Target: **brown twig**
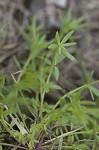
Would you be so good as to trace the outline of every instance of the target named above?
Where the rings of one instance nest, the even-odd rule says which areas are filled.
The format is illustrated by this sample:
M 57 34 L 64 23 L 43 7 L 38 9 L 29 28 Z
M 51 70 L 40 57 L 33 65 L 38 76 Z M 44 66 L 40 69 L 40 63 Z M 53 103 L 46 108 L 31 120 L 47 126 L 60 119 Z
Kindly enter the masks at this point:
M 4 146 L 13 147 L 26 150 L 27 148 L 20 146 L 16 146 L 18 145 L 4 143 L 0 143 L 0 145 Z

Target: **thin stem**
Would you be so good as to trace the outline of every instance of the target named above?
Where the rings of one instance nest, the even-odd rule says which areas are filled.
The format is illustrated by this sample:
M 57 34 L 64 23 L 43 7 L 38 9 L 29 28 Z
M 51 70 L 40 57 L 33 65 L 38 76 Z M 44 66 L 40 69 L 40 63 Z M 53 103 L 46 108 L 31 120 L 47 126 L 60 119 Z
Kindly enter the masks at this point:
M 43 145 L 50 143 L 54 141 L 63 137 L 65 137 L 73 134 L 77 131 L 81 130 L 83 127 L 82 127 L 80 128 L 79 128 L 75 130 L 65 133 L 55 138 L 49 140 L 45 142 L 44 143 Z
M 54 144 L 52 148 L 52 146 L 46 146 L 48 145 L 42 147 L 45 148 L 53 150 L 53 148 L 56 149 L 58 149 L 58 146 L 54 146 Z M 63 150 L 68 150 L 66 149 L 70 150 L 69 149 L 72 150 L 73 150 L 73 147 L 71 146 L 62 146 L 62 150 L 65 149 Z M 50 147 L 51 147 L 51 148 L 50 149 Z
M 23 118 L 22 115 L 20 108 L 18 104 L 15 105 L 17 106 L 20 117 L 21 117 L 22 121 L 24 124 L 25 127 L 25 126 L 27 131 L 30 131 L 28 130 L 27 126 Z M 20 94 L 23 98 L 25 100 L 25 98 L 21 90 L 19 90 Z M 15 82 L 15 84 L 17 82 L 13 75 L 12 76 Z M 15 114 L 15 115 L 18 119 L 20 123 L 19 117 L 17 116 L 17 114 Z M 18 92 L 17 92 L 18 93 Z M 13 117 L 13 116 L 12 117 Z M 14 118 L 13 119 L 14 119 Z
M 85 88 L 85 84 L 84 86 L 79 87 L 67 93 L 58 100 L 58 102 L 54 105 L 53 109 L 54 109 L 59 105 L 61 100 L 66 98 L 68 95 L 73 93 L 81 89 Z
M 22 76 L 24 72 L 24 71 L 30 62 L 32 57 L 30 56 L 32 55 L 30 55 L 27 60 L 23 68 L 18 77 L 18 81 L 17 79 L 18 83 L 20 81 Z
M 27 148 L 20 146 L 16 146 L 18 145 L 4 143 L 0 143 L 0 145 L 4 146 L 17 148 L 27 150 Z
M 24 126 L 29 133 L 29 130 L 22 116 L 22 113 L 18 104 L 17 105 L 18 111 L 21 118 L 24 125 Z M 18 116 L 18 118 L 19 118 L 19 117 Z
M 73 93 L 79 91 L 77 90 L 85 89 L 92 85 L 99 83 L 99 80 L 96 81 L 88 84 L 86 84 L 73 90 L 67 93 L 62 97 L 58 100 L 58 102 L 54 105 L 53 109 L 54 109 L 59 105 L 61 100 L 64 99 L 69 95 Z
M 53 61 L 50 69 L 50 71 L 46 82 L 46 85 L 48 84 L 54 68 L 54 64 L 55 64 L 55 57 L 56 57 L 56 52 L 53 59 Z M 45 97 L 46 89 L 44 89 L 43 93 L 41 92 L 41 109 L 40 109 L 40 117 L 42 118 L 42 109 L 43 109 L 44 96 Z M 45 87 L 46 87 L 46 86 Z M 41 91 L 42 91 L 42 90 Z

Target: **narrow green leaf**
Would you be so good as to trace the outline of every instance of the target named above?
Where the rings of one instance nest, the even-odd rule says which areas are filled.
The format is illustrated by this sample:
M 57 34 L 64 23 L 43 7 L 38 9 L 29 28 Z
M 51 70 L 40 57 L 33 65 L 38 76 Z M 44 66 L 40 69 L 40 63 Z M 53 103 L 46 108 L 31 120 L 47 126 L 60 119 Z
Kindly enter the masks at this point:
M 79 103 L 82 105 L 91 105 L 95 106 L 96 104 L 94 101 L 84 100 Z
M 79 29 L 80 26 L 84 25 L 85 18 L 83 17 L 81 17 L 77 19 L 73 21 L 72 20 L 72 25 L 73 29 Z
M 50 44 L 52 45 L 48 46 L 49 49 L 53 49 L 57 48 L 57 45 L 55 44 Z
M 11 108 L 9 109 L 4 111 L 3 114 L 6 115 L 11 114 L 15 114 L 18 110 L 15 108 Z
M 94 95 L 92 91 L 91 87 L 89 87 L 89 91 L 93 100 L 94 100 Z
M 76 45 L 75 41 L 74 43 L 66 43 L 62 45 L 64 46 L 72 46 Z
M 95 96 L 99 97 L 99 90 L 92 86 L 90 88 L 92 92 Z
M 75 147 L 80 150 L 85 149 L 89 150 L 88 146 L 85 144 L 80 144 L 77 146 Z
M 71 21 L 72 17 L 72 9 L 70 7 L 67 12 L 67 14 L 66 18 L 68 21 L 69 23 Z
M 59 70 L 55 65 L 55 79 L 58 80 L 59 78 Z
M 49 84 L 45 84 L 44 88 L 46 91 L 47 94 L 50 90 L 57 90 L 61 89 L 61 87 L 57 85 L 52 83 L 52 82 L 47 83 Z
M 58 31 L 57 31 L 55 37 L 56 40 L 59 46 L 60 43 L 60 39 Z
M 14 57 L 13 57 L 16 64 L 19 70 L 21 70 L 22 69 L 20 64 L 15 55 Z
M 52 90 L 50 89 L 56 90 L 60 90 L 61 88 L 59 85 L 55 84 L 49 84 L 49 89 Z
M 65 36 L 61 42 L 61 44 L 64 44 L 71 36 L 74 32 L 75 31 L 72 31 L 70 32 Z
M 92 71 L 89 75 L 87 83 L 88 81 L 88 83 L 92 82 L 92 78 L 93 78 L 94 71 Z
M 64 56 L 71 60 L 72 61 L 76 61 L 76 59 L 69 53 L 67 52 L 69 51 L 65 50 L 64 46 L 62 50 Z
M 65 56 L 61 54 L 57 54 L 56 57 L 56 64 L 60 63 L 61 62 L 62 62 L 65 57 Z

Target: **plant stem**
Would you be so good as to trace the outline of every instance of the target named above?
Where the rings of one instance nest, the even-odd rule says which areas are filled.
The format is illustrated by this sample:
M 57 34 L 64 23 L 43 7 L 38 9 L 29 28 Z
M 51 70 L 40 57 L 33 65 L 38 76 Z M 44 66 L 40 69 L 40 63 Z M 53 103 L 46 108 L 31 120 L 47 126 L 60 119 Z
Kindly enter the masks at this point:
M 23 67 L 23 68 L 18 77 L 18 81 L 17 79 L 18 83 L 20 81 L 22 76 L 24 72 L 24 71 L 30 62 L 32 57 L 30 56 L 32 55 L 30 55 L 27 60 L 24 66 Z
M 43 104 L 46 91 L 46 87 L 49 82 L 51 76 L 55 65 L 55 58 L 57 53 L 55 51 L 55 53 L 52 64 L 50 70 L 46 83 L 46 85 L 43 92 L 41 92 L 41 107 L 39 116 L 41 117 L 42 120 L 42 116 Z M 42 91 L 42 90 L 41 89 L 41 91 Z
M 65 137 L 73 134 L 78 131 L 82 129 L 84 127 L 80 127 L 80 128 L 74 130 L 63 134 L 55 138 L 49 140 L 43 143 L 43 145 L 50 143 L 62 137 Z
M 10 147 L 14 147 L 15 148 L 27 150 L 27 148 L 20 146 L 12 144 L 2 143 L 0 143 L 0 145 Z
M 57 103 L 54 105 L 53 109 L 54 109 L 59 105 L 61 100 L 64 99 L 69 95 L 73 93 L 79 91 L 77 90 L 85 89 L 92 85 L 99 83 L 99 80 L 96 81 L 88 84 L 86 84 L 73 90 L 67 93 L 59 99 Z

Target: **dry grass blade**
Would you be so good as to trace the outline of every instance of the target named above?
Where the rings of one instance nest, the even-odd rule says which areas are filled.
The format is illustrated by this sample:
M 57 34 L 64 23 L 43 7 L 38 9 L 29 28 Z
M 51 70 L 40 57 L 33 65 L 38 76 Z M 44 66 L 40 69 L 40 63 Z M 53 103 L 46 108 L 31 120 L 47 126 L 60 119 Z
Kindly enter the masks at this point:
M 65 137 L 71 135 L 76 132 L 82 129 L 84 127 L 80 127 L 82 128 L 79 128 L 75 130 L 65 133 L 57 137 L 52 139 L 45 142 L 44 143 L 43 145 L 50 143 L 54 141 L 63 137 Z

